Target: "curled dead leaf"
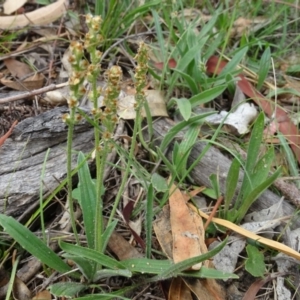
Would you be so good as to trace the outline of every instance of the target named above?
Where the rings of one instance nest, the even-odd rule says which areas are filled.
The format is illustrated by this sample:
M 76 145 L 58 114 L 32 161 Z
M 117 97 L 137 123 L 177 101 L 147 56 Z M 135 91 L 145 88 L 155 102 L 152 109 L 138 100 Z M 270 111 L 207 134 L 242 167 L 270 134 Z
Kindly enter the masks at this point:
M 37 73 L 29 77 L 23 81 L 17 81 L 4 78 L 1 79 L 0 82 L 4 85 L 12 89 L 22 91 L 26 91 L 31 90 L 38 89 L 42 87 L 44 83 L 44 76 L 41 74 Z
M 166 108 L 166 104 L 165 99 L 163 95 L 160 91 L 156 90 L 147 90 L 145 93 L 148 104 L 150 110 L 151 116 L 163 116 L 167 117 L 168 115 Z M 135 106 L 136 103 L 134 94 L 120 98 L 119 100 L 118 115 L 122 118 L 126 120 L 129 119 L 135 119 L 136 115 Z M 143 109 L 142 111 L 142 116 L 145 117 L 146 115 L 145 111 Z
M 12 76 L 16 77 L 21 78 L 33 72 L 32 71 L 32 70 L 26 63 L 22 62 L 19 61 L 14 58 L 8 58 L 4 60 L 4 63 L 6 67 Z
M 28 0 L 17 0 L 19 1 L 11 0 L 6 0 L 4 4 L 3 3 L 4 14 L 9 15 L 15 12 L 24 5 L 27 1 Z
M 58 0 L 58 1 L 49 5 L 43 7 L 31 12 L 25 14 L 13 16 L 0 16 L 0 29 L 8 29 L 10 30 L 25 27 L 29 25 L 47 25 L 58 19 L 60 17 L 65 13 L 68 6 L 69 2 L 68 0 Z M 17 0 L 12 2 L 18 2 Z

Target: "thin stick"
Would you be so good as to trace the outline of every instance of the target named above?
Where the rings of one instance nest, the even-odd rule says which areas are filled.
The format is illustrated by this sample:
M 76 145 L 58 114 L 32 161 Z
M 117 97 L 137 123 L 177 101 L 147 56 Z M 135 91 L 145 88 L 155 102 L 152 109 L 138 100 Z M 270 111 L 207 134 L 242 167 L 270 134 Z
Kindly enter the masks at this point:
M 220 196 L 217 200 L 217 202 L 216 202 L 210 215 L 209 214 L 209 218 L 206 221 L 205 225 L 204 226 L 204 230 L 206 230 L 208 226 L 214 217 L 217 211 L 217 210 L 221 204 L 223 200 L 223 196 Z
M 18 123 L 17 119 L 11 126 L 11 127 L 6 134 L 5 134 L 1 137 L 0 138 L 0 147 L 4 144 L 5 140 L 11 135 L 13 129 L 16 125 Z
M 70 83 L 66 82 L 56 85 L 57 84 L 52 84 L 48 86 L 38 89 L 30 91 L 20 94 L 13 96 L 8 97 L 0 99 L 0 104 L 11 102 L 24 99 L 25 98 L 29 98 L 29 97 L 38 95 L 43 93 L 46 92 L 58 89 L 68 85 Z

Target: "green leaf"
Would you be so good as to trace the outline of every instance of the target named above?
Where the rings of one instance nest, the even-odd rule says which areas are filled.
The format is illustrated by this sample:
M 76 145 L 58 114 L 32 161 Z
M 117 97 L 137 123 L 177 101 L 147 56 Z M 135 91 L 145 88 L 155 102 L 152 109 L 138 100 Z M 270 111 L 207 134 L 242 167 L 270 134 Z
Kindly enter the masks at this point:
M 162 56 L 163 60 L 164 64 L 165 62 L 167 58 L 165 45 L 165 41 L 162 30 L 160 22 L 160 18 L 156 10 L 152 10 L 151 12 L 153 17 L 155 30 L 156 34 L 156 38 L 159 44 L 160 49 Z M 165 64 L 163 65 L 167 66 L 167 64 Z
M 153 186 L 151 183 L 148 187 L 147 195 L 146 210 L 145 231 L 146 229 L 146 257 L 149 258 L 151 257 L 152 237 L 152 229 L 153 215 L 153 211 L 154 193 Z
M 95 294 L 82 297 L 76 298 L 78 300 L 104 300 L 117 299 L 130 300 L 129 298 L 123 297 L 116 294 L 112 292 L 113 293 L 106 294 L 108 293 Z
M 253 187 L 255 187 L 262 183 L 268 176 L 272 164 L 273 164 L 275 156 L 273 147 L 270 147 L 263 157 L 259 159 L 251 175 L 251 178 Z
M 158 148 L 156 149 L 158 156 L 158 158 L 161 159 L 166 166 L 168 170 L 168 172 L 170 172 L 171 173 L 173 177 L 175 177 L 176 171 L 174 168 L 173 164 L 171 163 L 161 150 L 162 149 Z
M 42 5 L 48 5 L 52 3 L 48 0 L 36 0 L 36 3 Z
M 206 188 L 206 189 L 202 191 L 203 194 L 213 199 L 217 199 L 218 198 L 215 190 L 210 188 Z
M 102 251 L 104 252 L 107 246 L 109 240 L 118 222 L 118 220 L 113 220 L 106 228 L 102 235 Z
M 217 86 L 210 89 L 208 89 L 201 93 L 196 95 L 189 99 L 192 109 L 193 108 L 196 106 L 204 104 L 213 100 L 217 97 L 223 93 L 227 86 L 228 85 L 219 85 L 221 86 Z
M 274 173 L 258 186 L 252 190 L 248 196 L 244 199 L 242 204 L 238 210 L 238 214 L 237 223 L 240 223 L 241 221 L 247 213 L 250 207 L 254 202 L 269 186 L 273 184 L 273 183 L 280 175 L 281 171 L 281 167 L 277 169 L 275 173 Z
M 158 192 L 164 192 L 168 190 L 168 185 L 166 179 L 157 173 L 153 173 L 151 177 L 151 184 L 152 184 L 154 189 Z
M 93 281 L 94 282 L 96 282 L 102 279 L 108 278 L 114 276 L 120 276 L 129 278 L 133 275 L 132 274 L 129 270 L 125 269 L 112 270 L 110 269 L 100 269 L 102 270 L 98 270 L 94 276 Z
M 235 158 L 233 160 L 229 170 L 228 173 L 226 181 L 226 187 L 225 198 L 224 203 L 225 201 L 225 205 L 224 209 L 226 215 L 229 210 L 229 208 L 232 200 L 235 194 L 238 181 L 239 177 L 240 165 L 239 161 Z
M 260 90 L 268 74 L 270 66 L 271 60 L 271 54 L 270 47 L 267 47 L 260 59 L 258 74 L 257 87 L 258 90 Z
M 15 278 L 17 274 L 17 269 L 19 264 L 20 258 L 20 256 L 17 256 L 13 264 L 13 267 L 11 271 L 9 282 L 7 283 L 6 294 L 5 300 L 7 300 L 12 299 L 11 295 L 14 289 L 15 292 Z M 3 295 L 2 298 L 3 299 L 4 299 Z M 3 279 L 2 277 L 1 279 Z M 3 277 L 3 274 L 2 275 Z M 2 290 L 2 287 L 1 288 Z
M 217 279 L 223 280 L 232 279 L 237 279 L 240 277 L 237 275 L 232 273 L 228 273 L 218 270 L 211 268 L 206 268 L 203 265 L 199 271 L 187 271 L 180 273 L 181 276 L 192 277 L 196 278 Z
M 266 268 L 264 260 L 264 254 L 259 251 L 257 247 L 251 245 L 247 245 L 246 249 L 248 256 L 245 263 L 245 268 L 252 276 L 257 277 L 263 277 Z
M 88 259 L 89 259 L 101 265 L 114 270 L 119 269 L 123 269 L 125 268 L 123 264 L 112 258 L 108 256 L 98 252 L 92 249 L 86 248 L 80 246 L 74 245 L 60 241 L 59 244 L 61 248 L 61 249 L 70 254 Z
M 80 203 L 82 210 L 83 215 L 84 227 L 86 235 L 89 248 L 94 249 L 95 231 L 95 218 L 96 196 L 96 189 L 95 184 L 91 177 L 89 169 L 87 162 L 86 161 L 78 171 L 79 182 L 78 187 L 80 191 L 80 199 L 81 199 Z M 78 165 L 80 165 L 85 159 L 83 152 L 79 152 L 78 157 Z
M 237 66 L 241 61 L 248 51 L 248 47 L 243 47 L 245 48 L 240 49 L 234 56 L 227 64 L 222 70 L 220 74 L 221 75 L 225 74 L 230 73 L 235 70 L 235 69 Z
M 194 95 L 198 93 L 199 92 L 197 84 L 194 78 L 187 74 L 188 73 L 182 72 L 182 71 L 175 68 L 173 69 L 172 70 L 179 73 L 184 79 L 188 85 L 191 91 Z
M 194 273 L 200 275 L 196 272 L 183 272 L 198 263 L 208 259 L 212 257 L 218 253 L 226 245 L 227 239 L 226 239 L 214 249 L 206 253 L 183 261 L 176 264 L 169 260 L 157 260 L 142 258 L 132 259 L 128 259 L 121 262 L 127 267 L 127 269 L 134 273 L 151 274 L 158 274 L 154 277 L 150 280 L 152 281 L 163 280 L 175 276 L 188 274 L 192 276 Z
M 200 123 L 208 116 L 214 113 L 215 112 L 207 112 L 209 113 L 204 113 L 191 118 L 187 121 L 183 121 L 170 128 L 170 129 L 166 135 L 165 136 L 160 146 L 160 149 L 162 153 L 166 150 L 167 146 L 171 143 L 175 136 L 183 129 L 188 126 L 196 123 Z
M 50 293 L 56 296 L 61 297 L 72 297 L 76 295 L 78 293 L 82 291 L 87 288 L 87 286 L 83 284 L 72 282 L 59 282 L 61 283 L 56 283 L 51 285 L 49 288 Z
M 211 185 L 212 185 L 214 192 L 217 198 L 217 200 L 220 196 L 220 190 L 218 176 L 215 174 L 211 174 L 209 177 Z
M 222 10 L 222 5 L 220 5 L 220 7 L 214 11 L 214 14 L 213 14 L 211 19 L 203 26 L 202 27 L 198 36 L 197 35 L 197 39 L 202 39 L 202 38 L 207 36 L 211 32 L 215 25 L 215 24 L 219 17 Z M 217 48 L 216 46 L 216 48 L 215 51 Z
M 192 110 L 190 102 L 185 98 L 180 98 L 182 99 L 175 99 L 175 100 L 177 103 L 179 111 L 186 122 L 187 121 L 188 121 L 191 116 Z
M 280 143 L 280 144 L 283 148 L 287 162 L 288 162 L 290 175 L 293 176 L 297 177 L 299 175 L 298 172 L 298 163 L 290 147 L 289 148 L 289 144 L 286 139 L 284 135 L 278 131 L 277 134 L 278 139 L 279 137 Z M 295 182 L 295 183 L 298 188 L 299 190 L 300 188 L 300 182 L 298 181 Z
M 195 56 L 197 55 L 208 39 L 208 36 L 207 36 L 200 40 L 198 38 L 197 41 L 199 42 L 182 55 L 181 59 L 179 60 L 176 68 L 178 71 L 185 72 L 190 63 L 198 64 L 195 60 Z M 168 90 L 169 95 L 172 92 L 178 80 L 178 78 L 180 74 L 177 72 L 172 74 Z
M 298 64 L 293 65 L 289 66 L 286 72 L 286 73 L 290 74 L 295 73 L 299 73 L 300 71 L 300 65 Z
M 201 128 L 197 125 L 193 124 L 193 125 L 189 126 L 182 140 L 179 145 L 178 150 L 174 158 L 173 162 L 177 172 L 178 176 L 182 176 L 181 177 L 185 174 L 186 170 L 187 163 L 189 156 L 190 153 L 198 138 L 199 133 Z
M 214 256 L 221 251 L 226 244 L 227 240 L 227 237 L 225 240 L 216 247 L 210 251 L 201 255 L 191 258 L 185 260 L 181 262 L 171 265 L 168 269 L 164 270 L 159 274 L 153 278 L 152 279 L 153 281 L 160 280 L 164 280 L 169 278 L 178 276 L 179 274 L 185 270 L 189 269 L 194 265 L 209 259 Z
M 71 269 L 58 255 L 27 228 L 11 217 L 0 214 L 0 224 L 9 235 L 17 242 L 27 251 L 42 262 L 51 268 L 57 271 L 62 273 L 69 272 Z
M 257 118 L 256 120 L 252 131 L 250 140 L 247 153 L 247 159 L 245 168 L 248 173 L 253 173 L 254 168 L 259 157 L 260 148 L 262 140 L 264 127 L 264 114 L 262 111 Z
M 63 258 L 64 257 L 73 261 L 74 261 L 80 271 L 85 277 L 86 279 L 90 281 L 93 280 L 96 271 L 95 266 L 96 268 L 96 264 L 91 262 L 91 261 L 84 258 L 72 255 L 66 254 L 67 253 L 63 254 Z
M 250 140 L 247 153 L 247 158 L 245 168 L 245 172 L 239 195 L 237 200 L 235 204 L 235 208 L 239 210 L 239 207 L 243 204 L 244 200 L 254 188 L 251 178 L 255 167 L 259 157 L 260 149 L 263 135 L 264 125 L 264 115 L 262 111 L 256 119 L 252 132 Z

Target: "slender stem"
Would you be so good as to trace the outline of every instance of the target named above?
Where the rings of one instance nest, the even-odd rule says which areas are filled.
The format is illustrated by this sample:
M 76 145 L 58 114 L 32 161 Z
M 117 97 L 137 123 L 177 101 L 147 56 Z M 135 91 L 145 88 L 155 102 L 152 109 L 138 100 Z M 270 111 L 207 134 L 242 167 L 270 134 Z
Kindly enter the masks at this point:
M 94 127 L 95 150 L 96 172 L 96 197 L 95 220 L 95 240 L 94 244 L 95 246 L 95 250 L 102 253 L 102 242 L 103 222 L 102 213 L 103 209 L 102 192 L 102 185 L 103 187 L 101 173 L 103 177 L 103 171 L 100 169 L 104 169 L 105 165 L 105 161 L 102 161 L 105 159 L 104 154 L 100 148 L 100 138 L 98 129 Z M 94 109 L 97 110 L 98 108 L 97 95 L 97 91 L 96 78 L 93 78 L 92 84 L 92 89 Z M 97 123 L 99 122 L 96 114 L 94 121 Z M 92 59 L 93 61 L 93 56 Z
M 68 192 L 68 199 L 69 209 L 72 227 L 75 237 L 76 242 L 79 246 L 79 240 L 77 231 L 76 227 L 76 223 L 75 219 L 73 206 L 72 189 L 72 146 L 73 136 L 74 126 L 75 112 L 75 108 L 70 108 L 70 120 L 68 129 L 67 146 L 67 172 Z
M 132 159 L 134 155 L 135 145 L 136 147 L 136 141 L 139 125 L 141 121 L 139 110 L 137 110 L 136 117 L 133 130 L 131 145 L 127 163 L 124 175 L 116 197 L 114 203 L 107 225 L 108 227 L 112 221 L 115 214 L 121 198 L 123 192 L 126 184 L 132 163 Z

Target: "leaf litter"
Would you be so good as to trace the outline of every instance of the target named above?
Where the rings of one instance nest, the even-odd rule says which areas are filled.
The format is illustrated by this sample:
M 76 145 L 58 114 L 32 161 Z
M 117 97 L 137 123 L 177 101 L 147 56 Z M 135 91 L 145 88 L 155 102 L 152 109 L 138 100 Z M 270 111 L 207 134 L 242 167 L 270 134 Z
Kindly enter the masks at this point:
M 180 261 L 192 255 L 196 255 L 206 251 L 203 227 L 200 221 L 199 215 L 191 212 L 182 196 L 178 194 L 178 198 L 174 199 L 170 196 L 170 207 L 165 206 L 162 211 L 169 210 L 174 214 L 158 219 L 154 224 L 154 228 L 158 239 L 166 255 L 176 261 Z M 171 284 L 169 291 L 170 300 L 174 295 L 191 299 L 191 291 L 199 300 L 201 295 L 207 299 L 222 299 L 221 292 L 215 295 L 211 288 L 215 285 L 211 283 L 205 287 L 199 286 L 198 280 L 196 283 L 186 278 L 173 278 Z M 233 127 L 239 134 L 243 134 L 247 133 L 252 122 L 255 118 L 257 111 L 250 112 L 253 106 L 247 102 L 239 105 L 235 111 L 221 113 L 221 118 L 213 124 L 224 123 Z M 252 20 L 244 18 L 240 18 L 235 21 L 231 34 L 236 37 L 241 36 L 247 31 L 247 35 L 251 31 L 257 31 L 269 22 L 263 19 Z M 20 84 L 16 81 L 2 78 L 1 83 L 12 89 L 21 90 L 27 90 L 36 89 L 43 86 L 45 77 L 33 75 L 33 78 L 29 77 Z M 152 116 L 168 116 L 166 108 L 166 101 L 160 91 L 156 90 L 148 90 L 150 100 L 149 105 Z M 111 247 L 112 251 L 118 256 L 120 260 L 130 257 L 139 257 L 139 252 L 122 237 L 114 234 L 116 245 Z M 242 82 L 239 86 L 244 93 L 258 103 L 266 112 L 272 118 L 272 111 L 268 105 L 264 105 L 266 99 L 249 85 L 249 82 L 245 82 L 243 77 L 240 77 Z M 129 95 L 124 97 L 120 97 L 121 108 L 119 112 L 120 117 L 127 119 L 134 119 L 134 95 Z M 4 60 L 4 61 L 11 75 L 21 78 L 29 74 L 32 70 L 24 73 L 20 72 L 26 70 L 28 65 L 11 58 Z M 56 98 L 48 94 L 46 103 L 52 106 L 65 104 L 68 93 L 68 87 L 63 91 L 58 90 L 56 94 Z M 203 17 L 202 24 L 210 20 L 211 16 L 206 16 L 200 11 L 185 10 L 183 15 L 188 24 L 193 20 L 195 15 Z M 253 215 L 245 217 L 251 219 L 263 219 L 270 213 L 273 217 L 269 220 L 273 220 L 280 217 L 280 209 L 274 208 L 268 208 L 266 211 L 262 212 L 261 216 Z M 278 114 L 280 123 L 286 122 L 287 124 L 278 128 L 286 135 L 290 134 L 290 123 L 285 114 Z M 278 282 L 278 290 L 282 289 L 278 294 L 280 299 L 288 299 L 290 298 L 281 278 Z M 64 11 L 61 4 L 65 1 L 57 1 L 53 9 L 59 13 L 54 16 L 58 18 Z M 295 249 L 298 238 L 298 232 L 291 231 L 288 236 L 293 237 L 293 243 L 289 246 Z M 216 65 L 216 59 L 208 62 L 208 71 L 214 69 L 213 73 L 215 73 Z M 8 67 L 10 60 L 23 64 L 20 66 Z M 169 64 L 170 68 L 176 68 L 176 61 L 170 57 Z M 299 145 L 299 141 L 295 137 L 289 138 L 292 145 Z M 49 10 L 49 18 L 40 24 L 47 24 L 53 20 Z M 244 116 L 240 118 L 242 113 L 240 109 L 247 111 L 251 117 Z M 35 17 L 28 14 L 29 18 L 34 25 Z M 155 65 L 159 68 L 164 67 L 157 61 Z M 158 230 L 156 227 L 159 222 L 163 223 Z M 2 142 L 9 136 L 6 135 L 1 138 Z M 298 153 L 293 146 L 293 149 L 299 160 Z M 201 268 L 200 264 L 194 266 L 195 269 Z M 229 116 L 236 114 L 237 120 Z M 247 121 L 240 127 L 239 123 L 244 121 Z M 169 221 L 174 226 L 166 226 Z M 269 226 L 273 229 L 278 223 Z M 293 133 L 298 133 L 293 126 Z M 126 249 L 123 254 L 118 251 Z M 185 218 L 182 219 L 180 214 L 184 214 Z M 4 21 L 0 26 L 6 26 Z M 33 81 L 27 85 L 26 81 Z M 259 24 L 256 28 L 253 23 Z M 169 238 L 165 240 L 168 232 Z M 174 236 L 169 234 L 174 231 Z M 291 84 L 290 82 L 287 88 L 290 88 Z M 291 87 L 296 90 L 297 86 Z M 184 245 L 188 245 L 188 247 L 181 247 Z M 6 1 L 11 3 L 16 1 Z M 181 202 L 176 200 L 181 198 Z M 187 253 L 190 249 L 192 253 Z M 216 290 L 219 290 L 218 284 Z M 186 240 L 190 241 L 185 244 Z M 183 223 L 187 220 L 187 224 Z M 201 228 L 202 232 L 198 232 Z M 188 227 L 194 225 L 195 227 Z M 194 233 L 192 229 L 196 230 Z

